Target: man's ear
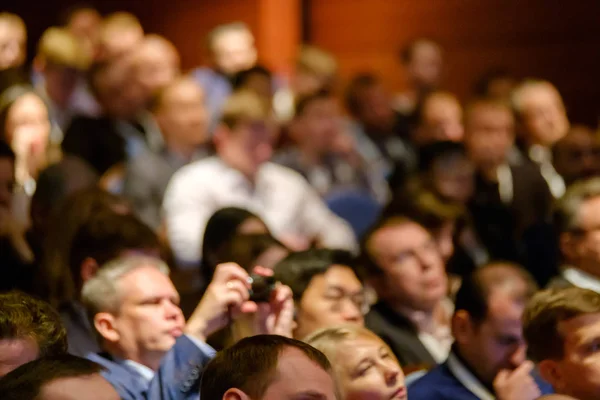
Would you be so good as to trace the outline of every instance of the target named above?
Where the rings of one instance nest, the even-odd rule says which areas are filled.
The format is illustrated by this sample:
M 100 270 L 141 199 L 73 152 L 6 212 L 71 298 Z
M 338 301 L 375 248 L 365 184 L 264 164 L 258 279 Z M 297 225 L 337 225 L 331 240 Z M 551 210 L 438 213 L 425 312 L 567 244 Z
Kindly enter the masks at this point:
M 559 238 L 559 244 L 561 252 L 567 261 L 574 261 L 577 257 L 576 243 L 576 239 L 572 233 L 562 233 Z
M 92 258 L 87 256 L 81 264 L 80 271 L 82 283 L 86 282 L 96 275 L 99 268 L 99 266 L 95 259 Z
M 222 400 L 251 400 L 251 398 L 242 391 L 238 389 L 232 388 L 227 391 L 224 395 Z
M 112 314 L 105 312 L 99 312 L 94 317 L 94 326 L 98 333 L 107 341 L 113 343 L 117 343 L 120 339 L 120 334 L 116 326 L 115 318 Z
M 538 367 L 541 377 L 550 384 L 557 393 L 561 393 L 564 387 L 564 383 L 562 373 L 559 365 L 556 361 L 547 359 L 549 360 L 544 360 L 538 363 Z
M 464 310 L 459 310 L 454 313 L 451 321 L 452 333 L 456 342 L 459 344 L 467 344 L 472 334 L 473 327 L 471 318 L 468 313 Z

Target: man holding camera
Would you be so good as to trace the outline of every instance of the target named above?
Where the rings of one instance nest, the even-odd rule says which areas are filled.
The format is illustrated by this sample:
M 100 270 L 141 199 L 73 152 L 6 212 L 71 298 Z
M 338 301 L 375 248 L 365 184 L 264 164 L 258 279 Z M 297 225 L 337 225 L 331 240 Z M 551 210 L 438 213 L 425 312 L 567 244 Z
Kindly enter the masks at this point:
M 111 262 L 99 270 L 97 275 L 85 283 L 82 292 L 82 299 L 89 312 L 105 353 L 88 357 L 105 367 L 103 375 L 117 390 L 122 399 L 189 399 L 198 397 L 200 376 L 203 367 L 214 355 L 214 350 L 204 342 L 206 337 L 242 315 L 257 314 L 254 334 L 263 333 L 291 334 L 293 314 L 293 303 L 290 289 L 284 286 L 276 286 L 270 295 L 268 303 L 259 305 L 250 299 L 252 286 L 250 277 L 243 269 L 235 264 L 225 264 L 218 266 L 213 280 L 187 324 L 179 307 L 179 296 L 168 276 L 170 270 L 161 260 L 139 256 L 129 256 Z M 257 269 L 258 274 L 268 275 L 267 271 Z

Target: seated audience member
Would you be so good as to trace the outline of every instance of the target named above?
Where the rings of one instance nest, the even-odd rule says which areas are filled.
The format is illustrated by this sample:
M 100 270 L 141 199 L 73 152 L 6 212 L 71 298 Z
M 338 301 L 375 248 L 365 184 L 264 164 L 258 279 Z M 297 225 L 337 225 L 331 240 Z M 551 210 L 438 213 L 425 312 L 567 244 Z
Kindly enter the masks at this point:
M 154 34 L 150 34 L 145 36 L 141 43 L 137 46 L 133 54 L 134 62 L 134 74 L 146 92 L 153 96 L 171 84 L 180 74 L 180 57 L 177 49 L 172 42 L 162 36 Z
M 217 270 L 215 276 L 204 297 L 186 324 L 179 306 L 179 296 L 168 276 L 170 270 L 161 260 L 137 256 L 129 256 L 114 261 L 102 267 L 95 276 L 84 284 L 82 297 L 106 353 L 89 355 L 89 358 L 107 368 L 103 375 L 125 399 L 137 399 L 141 393 L 147 392 L 149 399 L 154 399 L 153 394 L 156 390 L 173 398 L 197 398 L 200 373 L 204 364 L 214 355 L 214 350 L 204 342 L 210 334 L 228 324 L 230 318 L 257 310 L 257 304 L 249 301 L 249 275 L 236 264 L 223 264 Z M 283 323 L 288 330 L 290 323 L 281 319 L 279 313 L 291 306 L 289 288 L 279 287 L 269 304 L 271 310 L 267 316 L 276 320 L 269 328 L 264 324 L 258 328 L 258 333 L 280 332 Z
M 522 159 L 528 160 L 538 167 L 552 194 L 555 198 L 559 198 L 564 194 L 565 188 L 564 181 L 553 167 L 551 150 L 553 145 L 567 134 L 570 125 L 562 98 L 559 92 L 550 82 L 537 80 L 526 80 L 515 89 L 511 98 L 512 106 L 516 116 L 522 144 Z
M 81 43 L 88 55 L 93 59 L 97 56 L 98 46 L 100 31 L 103 21 L 102 17 L 98 11 L 89 5 L 76 5 L 68 9 L 65 13 L 63 20 L 64 27 L 70 31 Z
M 578 180 L 589 178 L 600 175 L 600 144 L 594 131 L 588 127 L 583 125 L 575 125 L 569 131 L 565 137 L 556 142 L 552 148 L 552 158 L 554 167 L 556 171 L 564 180 L 567 187 Z
M 550 249 L 555 247 L 552 229 L 549 223 L 552 203 L 552 197 L 544 180 L 538 171 L 529 164 L 509 165 L 508 154 L 514 139 L 514 120 L 509 108 L 505 104 L 494 100 L 481 99 L 475 101 L 468 106 L 465 119 L 465 145 L 469 156 L 476 167 L 475 192 L 468 205 L 477 234 L 489 252 L 491 259 L 509 260 L 521 263 L 532 273 L 540 285 L 544 286 L 556 271 L 556 257 Z
M 67 128 L 73 116 L 87 111 L 78 108 L 81 104 L 74 102 L 74 94 L 82 77 L 84 72 L 89 66 L 90 58 L 80 41 L 70 32 L 65 28 L 52 27 L 46 30 L 38 43 L 38 49 L 34 63 L 34 70 L 44 78 L 36 85 L 36 90 L 44 101 L 48 109 L 53 128 L 51 138 L 52 142 L 59 145 L 63 138 L 63 133 Z
M 600 178 L 593 178 L 576 183 L 569 188 L 561 200 L 557 202 L 555 213 L 555 226 L 559 236 L 560 249 L 563 259 L 563 266 L 560 275 L 550 282 L 549 287 L 561 288 L 574 286 L 593 290 L 600 293 L 600 258 L 597 228 L 600 224 Z
M 442 50 L 440 45 L 429 39 L 425 38 L 420 38 L 410 42 L 401 52 L 400 57 L 401 61 L 406 72 L 407 80 L 407 90 L 397 96 L 394 100 L 395 109 L 405 115 L 411 115 L 417 107 L 423 96 L 435 90 L 439 87 L 442 76 L 443 68 L 443 61 Z
M 510 102 L 511 95 L 518 82 L 516 78 L 507 70 L 503 68 L 492 68 L 484 73 L 476 83 L 474 90 L 476 96 L 482 98 L 488 98 L 505 102 Z
M 81 289 L 86 282 L 96 274 L 101 265 L 114 258 L 129 254 L 145 254 L 158 256 L 160 250 L 157 237 L 152 230 L 132 215 L 123 215 L 117 214 L 110 210 L 105 210 L 90 217 L 73 236 L 69 257 L 69 273 L 61 278 L 71 280 L 70 284 L 74 289 L 73 297 L 59 306 L 63 320 L 69 336 L 69 351 L 75 355 L 84 356 L 88 353 L 97 351 L 98 347 L 81 302 Z
M 331 362 L 334 375 L 338 383 L 341 394 L 340 400 L 364 399 L 379 400 L 390 399 L 407 400 L 407 391 L 402 370 L 398 362 L 389 347 L 376 335 L 364 328 L 355 326 L 342 326 L 318 331 L 306 338 L 305 342 L 323 352 Z
M 27 29 L 22 19 L 18 16 L 14 14 L 6 12 L 0 12 L 0 71 L 12 68 L 19 68 L 25 63 L 26 55 Z
M 272 137 L 269 127 L 265 108 L 257 96 L 249 92 L 240 92 L 230 97 L 223 111 L 223 123 L 216 132 L 214 137 L 217 156 L 190 164 L 176 172 L 168 186 L 163 204 L 169 241 L 180 264 L 185 265 L 197 265 L 202 250 L 199 244 L 209 217 L 217 209 L 228 206 L 244 207 L 257 213 L 265 222 L 275 236 L 284 243 L 316 240 L 323 246 L 354 249 L 356 245 L 353 233 L 348 225 L 331 212 L 303 178 L 296 172 L 268 161 L 272 154 Z
M 119 400 L 119 395 L 115 390 L 100 374 L 102 367 L 92 361 L 70 355 L 61 355 L 42 358 L 28 363 L 15 370 L 0 380 L 0 392 L 4 400 Z
M 127 55 L 139 46 L 143 40 L 144 36 L 144 31 L 137 17 L 127 12 L 115 12 L 105 17 L 100 28 L 97 58 L 100 61 L 109 61 Z
M 439 141 L 445 141 L 462 142 L 464 133 L 462 121 L 462 108 L 459 101 L 452 93 L 437 91 L 428 94 L 423 97 L 415 112 L 415 128 L 413 134 L 413 141 L 417 146 L 421 146 Z
M 528 352 L 537 364 L 542 377 L 552 385 L 556 393 L 571 396 L 579 400 L 596 400 L 600 394 L 600 376 L 599 371 L 600 363 L 597 357 L 596 344 L 600 339 L 600 294 L 590 290 L 573 287 L 559 290 L 548 290 L 536 294 L 527 306 L 524 316 L 524 335 L 529 347 Z
M 338 392 L 332 373 L 331 364 L 323 353 L 300 341 L 279 336 L 267 335 L 260 335 L 241 340 L 235 345 L 219 353 L 206 367 L 203 374 L 200 393 L 200 399 L 223 400 L 291 399 L 304 399 L 335 400 L 339 399 Z
M 170 179 L 179 168 L 193 161 L 206 157 L 208 153 L 207 144 L 209 138 L 208 131 L 208 116 L 204 103 L 205 97 L 202 91 L 192 79 L 186 78 L 180 78 L 167 85 L 158 95 L 153 109 L 153 113 L 163 138 L 163 145 L 154 150 L 148 149 L 128 162 L 124 182 L 124 197 L 129 199 L 136 214 L 147 224 L 158 231 L 162 222 L 162 215 L 161 211 L 163 198 Z
M 51 357 L 67 353 L 67 335 L 57 312 L 47 303 L 20 292 L 12 291 L 0 295 L 0 378 L 21 365 L 41 357 Z M 5 392 L 0 390 L 4 398 Z
M 522 316 L 526 302 L 536 290 L 535 283 L 528 273 L 516 265 L 501 263 L 493 263 L 476 270 L 472 276 L 464 280 L 457 294 L 455 310 L 452 319 L 452 333 L 455 339 L 450 355 L 446 361 L 409 386 L 409 400 L 444 400 L 448 399 L 475 400 L 497 399 L 502 400 L 535 400 L 545 392 L 549 394 L 549 387 L 532 374 L 534 366 L 526 357 L 527 348 L 522 331 Z
M 406 367 L 425 366 L 432 366 L 444 361 L 450 349 L 451 339 L 445 300 L 448 288 L 448 281 L 443 262 L 435 241 L 428 231 L 418 223 L 405 217 L 384 217 L 371 231 L 364 240 L 363 259 L 366 281 L 377 293 L 378 301 L 371 309 L 365 320 L 366 326 L 384 340 L 390 347 L 402 365 Z
M 364 316 L 368 310 L 368 304 L 363 286 L 356 274 L 354 268 L 354 261 L 352 255 L 345 251 L 324 249 L 314 249 L 301 252 L 292 253 L 276 265 L 274 271 L 276 280 L 291 288 L 294 298 L 296 310 L 295 314 L 296 326 L 294 337 L 301 340 L 318 329 L 349 323 L 361 326 L 364 324 Z
M 271 71 L 260 65 L 256 65 L 251 68 L 240 71 L 233 78 L 233 91 L 247 90 L 251 91 L 258 95 L 269 108 L 272 109 L 273 103 L 273 94 L 274 90 L 273 85 L 273 77 Z
M 368 174 L 364 166 L 351 162 L 336 150 L 336 144 L 339 136 L 343 134 L 341 121 L 342 115 L 335 97 L 330 92 L 320 91 L 304 97 L 300 97 L 296 106 L 296 113 L 289 129 L 289 135 L 295 144 L 284 150 L 275 157 L 275 162 L 279 163 L 296 171 L 305 177 L 311 185 L 322 197 L 348 190 L 358 191 L 374 197 L 384 203 L 387 199 L 387 184 L 383 178 L 376 179 Z
M 215 128 L 221 118 L 221 111 L 232 92 L 232 86 L 231 79 L 239 72 L 250 69 L 257 63 L 257 53 L 254 36 L 250 30 L 244 23 L 236 22 L 217 26 L 208 36 L 208 48 L 210 56 L 210 66 L 199 68 L 191 73 L 206 93 L 207 105 L 210 114 L 211 128 Z

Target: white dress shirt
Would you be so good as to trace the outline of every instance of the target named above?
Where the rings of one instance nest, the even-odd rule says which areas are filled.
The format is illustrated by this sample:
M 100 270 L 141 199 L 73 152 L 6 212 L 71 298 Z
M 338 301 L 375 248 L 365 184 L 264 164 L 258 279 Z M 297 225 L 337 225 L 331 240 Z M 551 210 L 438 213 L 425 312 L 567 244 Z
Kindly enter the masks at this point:
M 562 274 L 564 279 L 573 285 L 580 288 L 587 289 L 600 293 L 600 279 L 577 268 L 570 267 L 565 269 Z
M 241 173 L 227 164 L 216 156 L 185 166 L 174 175 L 167 188 L 163 204 L 163 210 L 167 228 L 168 237 L 178 262 L 183 266 L 196 266 L 201 257 L 201 246 L 206 224 L 214 212 L 222 208 L 233 206 L 244 208 L 257 214 L 266 224 L 275 236 L 294 235 L 312 238 L 317 237 L 324 246 L 352 250 L 356 250 L 356 239 L 349 225 L 333 214 L 301 175 L 288 168 L 269 162 L 262 165 L 253 184 Z

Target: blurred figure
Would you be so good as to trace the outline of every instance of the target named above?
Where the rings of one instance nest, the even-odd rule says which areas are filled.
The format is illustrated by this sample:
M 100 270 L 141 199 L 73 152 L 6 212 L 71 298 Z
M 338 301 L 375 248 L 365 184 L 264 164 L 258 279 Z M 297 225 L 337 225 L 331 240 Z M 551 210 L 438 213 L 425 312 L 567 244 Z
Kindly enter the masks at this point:
M 356 240 L 349 226 L 331 212 L 303 178 L 294 171 L 270 162 L 273 149 L 271 128 L 267 109 L 258 96 L 251 92 L 240 92 L 233 95 L 227 102 L 223 112 L 223 121 L 214 137 L 217 156 L 193 163 L 176 172 L 168 186 L 163 205 L 165 213 L 169 241 L 181 266 L 196 267 L 202 251 L 199 244 L 209 218 L 212 213 L 222 207 L 233 206 L 247 208 L 257 213 L 267 224 L 275 236 L 290 248 L 306 246 L 314 240 L 325 246 L 354 249 Z
M 402 51 L 400 56 L 406 75 L 407 83 L 407 87 L 406 91 L 396 96 L 394 100 L 394 108 L 404 115 L 408 115 L 412 114 L 424 95 L 438 88 L 441 81 L 443 64 L 442 51 L 441 47 L 432 40 L 424 38 L 419 38 L 409 43 Z
M 58 314 L 49 304 L 23 293 L 14 291 L 0 294 L 0 337 L 0 377 L 24 364 L 39 358 L 58 356 L 67 352 L 67 336 Z M 4 397 L 8 392 L 2 391 Z
M 63 133 L 74 115 L 86 111 L 79 109 L 79 104 L 74 103 L 74 94 L 85 70 L 87 70 L 90 60 L 81 44 L 74 35 L 64 28 L 57 28 L 53 27 L 45 31 L 38 44 L 38 52 L 34 61 L 34 68 L 44 79 L 37 85 L 36 89 L 47 105 L 53 127 L 51 139 L 53 143 L 60 144 L 63 138 Z
M 26 57 L 26 52 L 27 30 L 23 20 L 18 16 L 14 14 L 6 12 L 0 12 L 0 71 L 11 68 L 19 68 L 24 64 Z
M 519 138 L 522 143 L 522 157 L 537 166 L 548 185 L 553 196 L 558 199 L 565 193 L 565 182 L 553 167 L 551 150 L 553 145 L 561 139 L 568 133 L 570 125 L 562 98 L 559 92 L 550 82 L 538 80 L 526 80 L 514 90 L 511 100 L 518 124 Z
M 251 68 L 257 63 L 257 51 L 255 47 L 255 40 L 253 34 L 245 24 L 240 22 L 236 22 L 218 26 L 208 35 L 208 45 L 210 53 L 210 62 L 208 67 L 199 68 L 193 71 L 193 75 L 205 92 L 211 119 L 211 128 L 215 127 L 220 119 L 222 107 L 232 91 L 231 79 L 238 73 Z
M 457 98 L 451 93 L 438 91 L 429 93 L 423 97 L 415 112 L 416 127 L 412 137 L 417 146 L 421 146 L 438 141 L 447 141 L 462 142 L 464 132 L 462 122 L 462 108 Z
M 510 101 L 512 93 L 518 83 L 516 79 L 509 71 L 502 68 L 493 68 L 484 73 L 476 84 L 474 90 L 476 96 L 478 97 L 489 98 L 501 101 L 508 102 Z
M 0 390 L 3 394 L 3 399 L 9 400 L 117 400 L 121 397 L 100 374 L 102 367 L 92 361 L 69 355 L 61 355 L 42 358 L 22 366 L 0 380 Z
M 554 167 L 556 171 L 564 180 L 566 185 L 568 186 L 581 179 L 591 178 L 600 174 L 600 143 L 594 131 L 589 127 L 581 125 L 575 125 L 569 131 L 566 136 L 554 144 L 552 148 L 552 158 Z
M 238 264 L 247 271 L 252 271 L 255 266 L 258 266 L 270 269 L 274 269 L 277 264 L 289 255 L 289 250 L 279 241 L 269 234 L 237 234 L 231 241 L 223 253 L 224 255 L 223 259 Z
M 409 400 L 439 400 L 460 398 L 466 400 L 494 399 L 505 400 L 535 400 L 545 393 L 551 393 L 549 386 L 535 375 L 533 363 L 527 360 L 527 344 L 523 338 L 522 319 L 526 301 L 536 292 L 537 288 L 531 277 L 518 266 L 504 263 L 494 263 L 478 269 L 470 278 L 464 280 L 456 296 L 456 305 L 452 320 L 452 333 L 455 340 L 450 354 L 445 362 L 409 386 Z
M 363 264 L 367 282 L 377 293 L 378 301 L 366 317 L 366 325 L 387 343 L 403 366 L 407 367 L 426 366 L 433 366 L 444 361 L 450 349 L 451 339 L 445 300 L 448 287 L 448 281 L 443 262 L 434 238 L 423 226 L 405 217 L 394 217 L 383 217 L 364 239 Z
M 180 56 L 175 46 L 167 39 L 159 35 L 154 34 L 150 34 L 145 36 L 141 43 L 137 45 L 133 55 L 134 73 L 133 73 L 140 82 L 145 92 L 151 96 L 155 95 L 172 83 L 180 75 Z
M 300 97 L 296 106 L 296 114 L 289 128 L 289 136 L 294 141 L 294 145 L 276 155 L 274 161 L 296 171 L 305 177 L 311 185 L 322 197 L 326 198 L 330 195 L 344 191 L 356 191 L 369 195 L 383 203 L 388 199 L 387 185 L 384 179 L 377 180 L 375 176 L 370 175 L 364 166 L 359 163 L 352 163 L 339 152 L 336 145 L 339 141 L 339 136 L 345 135 L 341 121 L 342 115 L 338 102 L 331 93 L 323 90 L 304 97 Z
M 544 180 L 536 168 L 528 164 L 510 165 L 508 155 L 514 140 L 514 118 L 509 108 L 504 103 L 493 100 L 482 99 L 475 101 L 468 106 L 465 119 L 465 143 L 468 153 L 476 168 L 475 194 L 469 203 L 469 207 L 477 234 L 489 252 L 492 259 L 509 260 L 520 263 L 535 276 L 540 285 L 544 285 L 555 274 L 557 259 L 549 249 L 555 248 L 554 237 L 549 221 L 552 203 L 552 197 Z
M 234 91 L 243 90 L 254 91 L 268 106 L 270 110 L 273 106 L 273 79 L 271 71 L 264 67 L 257 64 L 249 69 L 238 72 L 232 79 Z
M 154 229 L 158 231 L 161 226 L 162 218 L 161 208 L 163 199 L 169 180 L 178 169 L 189 163 L 203 158 L 208 155 L 207 143 L 209 139 L 208 128 L 208 112 L 205 105 L 205 97 L 203 91 L 192 78 L 177 78 L 159 91 L 153 105 L 153 114 L 162 135 L 163 143 L 157 150 L 147 149 L 127 163 L 123 193 L 125 197 L 129 199 L 136 214 L 146 223 Z
M 84 5 L 76 6 L 68 10 L 64 19 L 64 24 L 67 29 L 80 40 L 90 59 L 94 59 L 97 55 L 100 32 L 103 22 L 102 17 L 96 9 L 90 6 Z
M 292 253 L 276 265 L 274 270 L 277 281 L 289 286 L 292 290 L 296 307 L 295 314 L 296 327 L 293 334 L 295 338 L 303 340 L 308 335 L 319 329 L 345 324 L 364 325 L 364 316 L 368 311 L 368 303 L 362 283 L 358 278 L 355 271 L 355 263 L 351 254 L 344 251 L 324 249 L 313 249 L 302 252 Z
M 331 362 L 342 395 L 340 400 L 366 399 L 377 400 L 392 399 L 407 400 L 407 392 L 401 367 L 388 346 L 375 334 L 364 328 L 353 326 L 341 326 L 320 330 L 309 336 L 305 341 L 324 353 Z
M 556 400 L 567 399 L 592 400 L 597 399 L 600 392 L 600 367 L 594 343 L 600 340 L 600 295 L 594 291 L 578 288 L 570 288 L 562 290 L 550 290 L 537 293 L 527 306 L 524 316 L 524 335 L 529 346 L 529 354 L 538 365 L 541 376 L 549 382 L 557 393 L 577 397 L 557 396 Z
M 134 15 L 127 12 L 115 12 L 105 17 L 100 28 L 97 60 L 104 61 L 109 61 L 130 53 L 140 45 L 144 37 L 144 31 L 138 19 Z

